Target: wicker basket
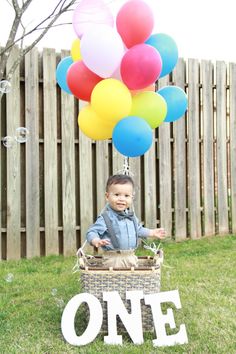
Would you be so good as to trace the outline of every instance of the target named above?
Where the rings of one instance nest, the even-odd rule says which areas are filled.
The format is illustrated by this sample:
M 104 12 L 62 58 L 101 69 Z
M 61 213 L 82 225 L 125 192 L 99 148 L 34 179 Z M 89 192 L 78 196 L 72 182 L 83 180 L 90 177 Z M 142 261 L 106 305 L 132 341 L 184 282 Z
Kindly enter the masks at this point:
M 153 257 L 148 256 L 144 257 L 138 257 L 138 267 L 132 268 L 104 268 L 102 264 L 102 256 L 96 256 L 89 259 L 83 256 L 79 257 L 80 261 L 80 266 L 81 284 L 83 292 L 87 292 L 97 297 L 102 305 L 103 311 L 103 323 L 101 332 L 107 332 L 107 303 L 103 299 L 103 291 L 118 291 L 128 311 L 130 311 L 130 305 L 129 301 L 126 301 L 126 290 L 142 290 L 146 294 L 150 294 L 160 292 L 161 263 L 163 262 L 163 254 L 162 250 L 158 250 L 157 254 Z M 141 300 L 143 331 L 153 331 L 154 328 L 151 310 L 150 306 L 144 304 L 144 300 Z M 125 329 L 119 318 L 118 320 L 118 328 L 120 332 L 125 331 Z

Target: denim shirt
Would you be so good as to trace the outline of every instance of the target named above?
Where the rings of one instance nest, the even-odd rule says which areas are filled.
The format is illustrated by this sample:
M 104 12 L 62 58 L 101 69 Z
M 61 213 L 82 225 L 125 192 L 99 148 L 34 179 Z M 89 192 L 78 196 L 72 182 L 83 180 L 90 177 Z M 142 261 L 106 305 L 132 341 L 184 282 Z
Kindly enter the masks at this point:
M 108 215 L 111 221 L 113 229 L 115 233 L 118 240 L 119 245 L 119 249 L 123 250 L 136 249 L 136 233 L 135 226 L 133 220 L 126 218 L 119 220 L 118 217 L 118 213 L 114 210 L 108 205 L 106 209 L 108 211 Z M 85 237 L 90 244 L 93 239 L 98 238 L 102 239 L 110 239 L 110 237 L 106 224 L 102 215 L 100 214 L 94 224 L 90 226 Z M 143 227 L 138 220 L 136 216 L 135 216 L 137 224 L 138 236 L 139 238 L 144 237 L 149 237 L 150 229 Z M 112 244 L 101 247 L 105 250 L 115 250 Z

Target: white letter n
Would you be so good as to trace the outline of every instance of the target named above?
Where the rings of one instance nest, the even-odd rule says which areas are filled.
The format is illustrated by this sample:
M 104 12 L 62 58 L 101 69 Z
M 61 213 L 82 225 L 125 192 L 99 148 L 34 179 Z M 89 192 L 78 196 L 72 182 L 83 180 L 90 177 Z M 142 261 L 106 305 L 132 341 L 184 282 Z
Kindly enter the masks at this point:
M 103 300 L 107 302 L 108 324 L 108 336 L 104 336 L 104 342 L 107 344 L 122 344 L 122 336 L 117 334 L 117 321 L 116 316 L 119 315 L 121 320 L 123 323 L 134 344 L 142 344 L 143 342 L 142 322 L 141 311 L 141 306 L 140 301 L 143 297 L 143 291 L 136 290 L 138 291 L 126 291 L 126 299 L 129 299 L 131 302 L 131 313 L 128 312 L 118 292 L 117 291 L 107 292 L 103 292 Z

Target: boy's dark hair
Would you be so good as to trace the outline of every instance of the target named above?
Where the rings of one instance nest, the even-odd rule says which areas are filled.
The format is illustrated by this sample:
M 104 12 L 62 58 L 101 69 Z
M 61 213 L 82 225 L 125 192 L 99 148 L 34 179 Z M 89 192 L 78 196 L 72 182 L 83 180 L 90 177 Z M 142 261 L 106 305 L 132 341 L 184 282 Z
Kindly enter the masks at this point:
M 108 192 L 110 186 L 114 184 L 123 184 L 130 183 L 133 187 L 134 189 L 134 182 L 132 178 L 130 176 L 121 174 L 117 174 L 117 175 L 110 176 L 107 181 L 106 186 L 106 192 Z

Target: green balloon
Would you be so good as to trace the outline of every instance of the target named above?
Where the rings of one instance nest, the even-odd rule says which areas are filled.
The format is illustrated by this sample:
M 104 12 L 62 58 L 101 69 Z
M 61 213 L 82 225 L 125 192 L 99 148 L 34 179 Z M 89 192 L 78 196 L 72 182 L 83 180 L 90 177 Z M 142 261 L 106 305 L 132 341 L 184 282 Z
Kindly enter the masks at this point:
M 157 128 L 164 121 L 167 114 L 167 105 L 165 100 L 162 96 L 157 93 L 150 91 L 145 91 L 137 94 L 132 98 L 132 106 L 131 110 L 130 115 L 134 116 L 138 116 L 146 120 L 152 129 Z

